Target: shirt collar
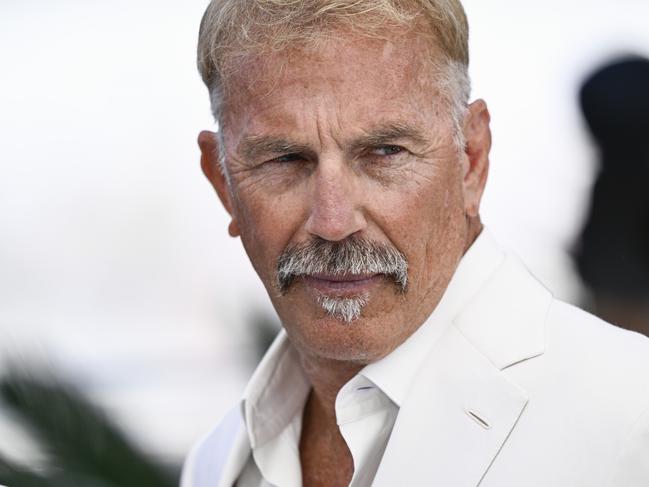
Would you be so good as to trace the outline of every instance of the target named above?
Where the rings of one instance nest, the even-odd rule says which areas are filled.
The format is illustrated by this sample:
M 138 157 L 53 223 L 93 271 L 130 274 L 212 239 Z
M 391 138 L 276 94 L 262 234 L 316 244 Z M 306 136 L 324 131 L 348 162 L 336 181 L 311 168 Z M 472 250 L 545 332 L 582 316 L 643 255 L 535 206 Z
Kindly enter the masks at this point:
M 442 298 L 429 318 L 407 339 L 386 357 L 363 368 L 359 373 L 384 392 L 397 406 L 401 407 L 411 383 L 427 353 L 459 312 L 474 296 L 504 259 L 504 254 L 488 231 L 484 229 L 462 258 Z M 257 448 L 281 433 L 302 409 L 311 387 L 301 365 L 297 352 L 290 343 L 283 329 L 277 337 L 255 371 L 246 388 L 242 404 L 243 414 L 252 448 Z
M 410 386 L 425 357 L 437 340 L 460 312 L 477 293 L 504 259 L 505 255 L 486 228 L 481 233 L 461 259 L 459 264 L 442 298 L 429 318 L 409 337 L 386 357 L 366 366 L 360 373 L 382 390 L 397 406 L 401 407 Z
M 309 393 L 311 386 L 303 370 L 297 352 L 290 343 L 284 330 L 282 329 L 255 371 L 245 390 L 242 403 L 243 415 L 252 448 L 256 448 L 281 433 L 301 410 Z

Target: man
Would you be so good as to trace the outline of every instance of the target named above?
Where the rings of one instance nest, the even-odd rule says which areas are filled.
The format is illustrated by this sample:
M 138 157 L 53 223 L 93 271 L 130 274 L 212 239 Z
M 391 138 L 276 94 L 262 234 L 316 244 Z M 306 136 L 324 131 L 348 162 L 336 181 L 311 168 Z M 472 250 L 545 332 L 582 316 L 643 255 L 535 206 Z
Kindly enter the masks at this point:
M 392 486 L 399 485 L 488 486 L 649 486 L 649 344 L 639 336 L 617 329 L 552 298 L 515 258 L 503 252 L 480 223 L 479 206 L 487 175 L 491 138 L 487 105 L 481 100 L 469 104 L 467 25 L 462 7 L 457 0 L 212 0 L 202 22 L 199 44 L 199 64 L 221 132 L 200 134 L 201 166 L 231 217 L 229 234 L 240 238 L 277 311 L 284 328 L 251 379 L 241 404 L 192 452 L 183 472 L 183 486 Z

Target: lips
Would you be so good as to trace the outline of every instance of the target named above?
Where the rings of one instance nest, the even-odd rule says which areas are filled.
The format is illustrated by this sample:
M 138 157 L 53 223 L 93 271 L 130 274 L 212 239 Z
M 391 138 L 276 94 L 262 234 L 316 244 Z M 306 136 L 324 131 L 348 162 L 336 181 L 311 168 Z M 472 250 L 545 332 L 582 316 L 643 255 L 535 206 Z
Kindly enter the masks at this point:
M 367 293 L 369 289 L 383 279 L 383 274 L 355 274 L 337 275 L 315 274 L 313 275 L 303 276 L 302 279 L 305 285 L 325 295 L 333 295 L 341 297 L 352 296 L 356 296 Z

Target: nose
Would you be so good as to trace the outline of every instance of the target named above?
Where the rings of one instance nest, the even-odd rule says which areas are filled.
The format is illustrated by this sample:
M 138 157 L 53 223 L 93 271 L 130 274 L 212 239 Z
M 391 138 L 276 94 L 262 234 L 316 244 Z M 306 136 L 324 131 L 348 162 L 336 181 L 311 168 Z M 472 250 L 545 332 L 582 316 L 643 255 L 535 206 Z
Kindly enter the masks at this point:
M 331 241 L 340 241 L 351 235 L 364 229 L 367 223 L 362 210 L 362 191 L 351 168 L 343 162 L 323 160 L 319 162 L 313 177 L 311 189 L 311 205 L 310 212 L 306 225 L 306 231 L 310 234 Z

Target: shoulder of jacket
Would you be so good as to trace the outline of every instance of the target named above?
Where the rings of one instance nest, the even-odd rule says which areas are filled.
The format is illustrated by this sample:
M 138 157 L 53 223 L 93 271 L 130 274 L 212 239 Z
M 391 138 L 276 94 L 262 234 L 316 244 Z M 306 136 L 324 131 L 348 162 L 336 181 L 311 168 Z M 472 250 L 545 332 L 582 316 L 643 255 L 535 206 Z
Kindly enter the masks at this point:
M 562 340 L 569 346 L 574 347 L 578 346 L 581 350 L 590 355 L 597 354 L 603 359 L 615 358 L 626 365 L 634 365 L 649 373 L 649 338 L 639 333 L 627 330 L 607 322 L 581 309 L 553 298 L 547 317 L 548 333 L 548 340 L 552 346 L 552 341 Z
M 626 330 L 606 322 L 576 307 L 557 300 L 553 300 L 548 313 L 546 325 L 546 353 L 548 360 L 555 360 L 563 364 L 566 371 L 573 370 L 595 387 L 609 393 L 603 395 L 612 399 L 635 403 L 639 411 L 649 407 L 649 338 L 641 334 Z
M 649 406 L 642 413 L 629 429 L 621 450 L 614 463 L 607 486 L 612 487 L 624 486 L 627 487 L 646 487 L 649 481 Z

